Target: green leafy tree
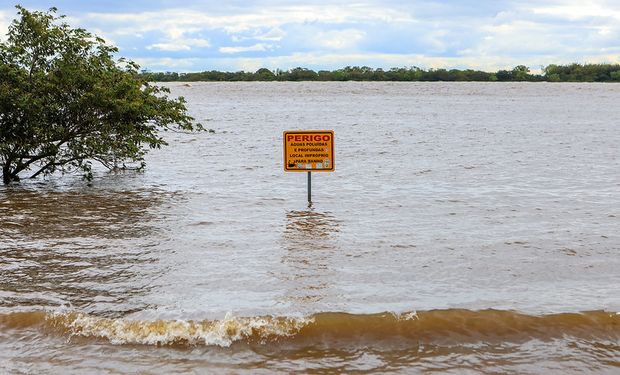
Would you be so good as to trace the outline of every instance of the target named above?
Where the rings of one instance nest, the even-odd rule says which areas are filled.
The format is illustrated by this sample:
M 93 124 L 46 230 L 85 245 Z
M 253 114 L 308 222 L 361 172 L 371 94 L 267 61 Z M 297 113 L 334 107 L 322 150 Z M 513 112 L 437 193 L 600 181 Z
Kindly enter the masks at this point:
M 276 77 L 274 73 L 270 70 L 266 68 L 261 68 L 254 73 L 255 77 L 255 80 L 264 81 L 271 81 L 276 79 Z
M 309 69 L 298 67 L 291 70 L 290 71 L 288 75 L 288 80 L 295 81 L 313 81 L 318 79 L 318 74 L 314 71 Z
M 514 67 L 512 71 L 512 76 L 513 80 L 520 81 L 526 81 L 530 79 L 530 70 L 527 66 L 523 65 L 519 65 L 515 67 Z
M 150 84 L 138 74 L 138 65 L 130 61 L 113 57 L 119 50 L 84 29 L 72 28 L 62 20 L 64 16 L 56 16 L 57 9 L 52 8 L 47 12 L 30 11 L 18 5 L 18 18 L 10 25 L 6 41 L 0 44 L 0 163 L 4 184 L 19 180 L 21 175 L 28 173 L 30 177 L 61 171 L 65 172 L 80 171 L 88 178 L 92 178 L 92 164 L 98 162 L 108 168 L 144 167 L 144 154 L 150 148 L 159 148 L 166 143 L 161 136 L 161 130 L 202 130 L 202 125 L 193 123 L 193 118 L 187 115 L 184 98 L 170 99 L 167 89 Z

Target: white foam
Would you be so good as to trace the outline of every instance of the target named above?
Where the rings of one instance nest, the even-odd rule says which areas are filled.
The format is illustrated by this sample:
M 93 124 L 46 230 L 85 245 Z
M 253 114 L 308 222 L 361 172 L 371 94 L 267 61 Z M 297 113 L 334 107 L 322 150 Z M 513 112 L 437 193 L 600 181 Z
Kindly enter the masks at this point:
M 266 340 L 270 338 L 289 337 L 295 335 L 302 327 L 312 322 L 313 318 L 239 317 L 235 317 L 231 314 L 227 314 L 224 319 L 212 321 L 162 320 L 138 320 L 98 318 L 81 313 L 52 313 L 48 318 L 56 326 L 61 326 L 67 328 L 71 336 L 106 338 L 110 343 L 118 345 L 125 344 L 166 345 L 178 343 L 186 343 L 190 345 L 212 345 L 224 347 L 228 347 L 235 342 L 255 338 Z

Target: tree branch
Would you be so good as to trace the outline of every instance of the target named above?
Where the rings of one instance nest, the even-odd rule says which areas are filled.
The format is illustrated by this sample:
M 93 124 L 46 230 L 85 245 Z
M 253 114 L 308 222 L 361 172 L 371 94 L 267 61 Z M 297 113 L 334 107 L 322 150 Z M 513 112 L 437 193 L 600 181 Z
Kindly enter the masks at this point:
M 50 162 L 45 165 L 41 168 L 35 173 L 31 176 L 30 175 L 30 179 L 36 178 L 39 174 L 43 173 L 45 170 L 53 166 L 57 166 L 64 165 L 73 161 L 74 161 L 82 159 L 81 157 L 75 157 L 59 162 Z
M 54 156 L 57 152 L 50 152 L 27 158 L 30 160 L 22 164 L 21 159 L 25 159 L 21 157 L 20 158 L 20 162 L 18 164 L 15 169 L 16 174 L 24 170 L 30 166 L 31 164 L 47 157 Z M 66 136 L 65 139 L 61 140 L 56 144 L 54 146 L 55 149 L 57 149 L 69 140 Z

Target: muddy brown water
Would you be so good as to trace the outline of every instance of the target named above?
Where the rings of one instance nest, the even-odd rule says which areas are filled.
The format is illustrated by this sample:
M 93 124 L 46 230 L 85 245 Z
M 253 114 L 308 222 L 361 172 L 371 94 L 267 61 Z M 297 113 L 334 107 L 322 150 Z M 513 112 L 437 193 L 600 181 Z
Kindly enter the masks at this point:
M 91 187 L 72 174 L 0 187 L 0 374 L 222 373 L 455 373 L 516 374 L 619 373 L 620 355 L 620 84 L 480 83 L 216 83 L 168 84 L 174 95 L 185 95 L 191 113 L 213 132 L 194 134 L 166 133 L 170 146 L 148 155 L 146 172 L 106 173 L 99 170 Z M 313 173 L 313 206 L 307 207 L 305 174 L 283 172 L 282 131 L 296 129 L 331 129 L 335 130 L 336 173 Z

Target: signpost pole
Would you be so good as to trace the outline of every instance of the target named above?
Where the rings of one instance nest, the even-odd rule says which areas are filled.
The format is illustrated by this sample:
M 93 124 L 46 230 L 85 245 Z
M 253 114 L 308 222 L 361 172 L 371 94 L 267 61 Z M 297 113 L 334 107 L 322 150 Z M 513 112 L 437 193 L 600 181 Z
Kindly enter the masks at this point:
M 307 172 L 308 176 L 307 181 L 308 199 L 308 204 L 311 205 L 311 172 L 309 171 Z
M 312 195 L 311 172 L 332 172 L 335 170 L 334 147 L 334 130 L 294 130 L 283 132 L 284 172 L 307 172 L 307 193 L 308 207 L 312 207 Z

